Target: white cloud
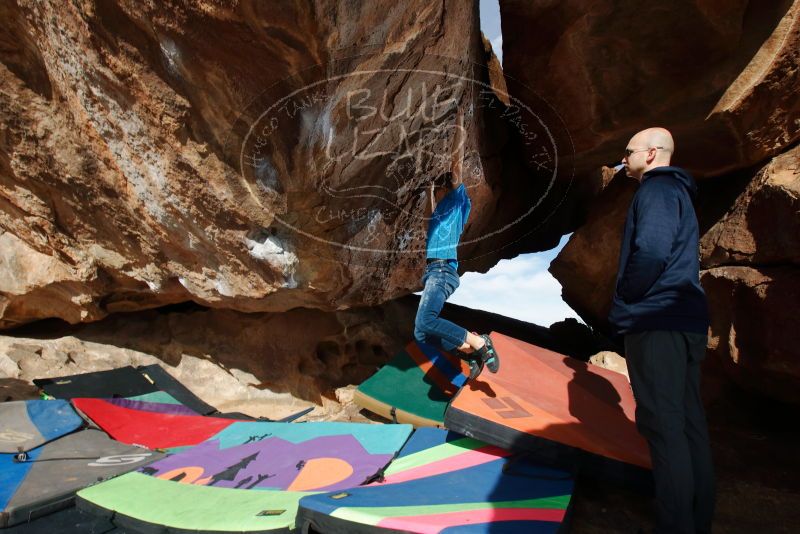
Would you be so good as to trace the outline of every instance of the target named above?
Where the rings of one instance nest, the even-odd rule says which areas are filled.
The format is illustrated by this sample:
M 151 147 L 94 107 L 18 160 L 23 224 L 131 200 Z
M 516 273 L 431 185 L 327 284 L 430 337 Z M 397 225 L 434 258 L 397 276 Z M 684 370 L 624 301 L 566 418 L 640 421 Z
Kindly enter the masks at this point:
M 479 309 L 546 326 L 569 317 L 580 318 L 561 298 L 561 287 L 557 280 L 547 271 L 550 262 L 566 243 L 569 236 L 564 236 L 556 249 L 536 254 L 523 254 L 511 260 L 502 260 L 486 274 L 468 272 L 461 277 L 460 285 L 448 302 L 472 308 Z
M 468 273 L 461 277 L 460 288 L 450 297 L 449 302 L 476 309 L 480 309 L 545 326 L 569 317 L 578 318 L 577 314 L 561 300 L 561 286 L 547 270 L 548 265 L 533 254 L 519 256 L 512 260 L 503 260 L 486 274 Z

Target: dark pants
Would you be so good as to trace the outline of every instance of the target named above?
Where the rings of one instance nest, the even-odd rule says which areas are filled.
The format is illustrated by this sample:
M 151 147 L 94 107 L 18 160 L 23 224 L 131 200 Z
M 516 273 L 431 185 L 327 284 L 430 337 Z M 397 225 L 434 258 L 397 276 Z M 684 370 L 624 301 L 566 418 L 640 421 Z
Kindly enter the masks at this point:
M 626 359 L 636 404 L 636 426 L 649 444 L 654 475 L 658 533 L 710 533 L 714 507 L 714 477 L 707 424 L 699 389 L 701 363 L 705 355 L 707 339 L 703 334 L 663 331 L 649 331 L 625 336 Z

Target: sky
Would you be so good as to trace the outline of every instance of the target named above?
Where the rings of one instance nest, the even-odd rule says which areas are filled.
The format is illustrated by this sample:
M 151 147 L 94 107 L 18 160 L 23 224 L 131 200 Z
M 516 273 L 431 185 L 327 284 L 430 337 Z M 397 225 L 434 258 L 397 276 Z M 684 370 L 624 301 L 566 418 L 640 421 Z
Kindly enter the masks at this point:
M 484 310 L 547 327 L 568 317 L 580 318 L 561 298 L 561 285 L 546 269 L 567 241 L 569 236 L 563 236 L 558 247 L 549 251 L 520 255 L 510 260 L 502 260 L 485 274 L 468 272 L 461 276 L 459 287 L 447 301 L 475 309 Z
M 561 300 L 561 285 L 547 270 L 549 264 L 556 256 L 567 242 L 569 236 L 563 236 L 558 246 L 552 250 L 539 253 L 524 254 L 510 260 L 502 260 L 485 274 L 467 272 L 461 277 L 460 286 L 450 298 L 449 302 L 476 309 L 480 309 L 545 326 L 569 317 L 578 318 L 577 314 Z M 502 64 L 502 39 L 498 0 L 480 0 L 481 29 L 492 44 L 496 55 Z
M 493 49 L 501 64 L 503 60 L 502 49 L 502 37 L 499 6 L 498 0 L 480 0 L 480 12 L 481 30 L 491 42 Z

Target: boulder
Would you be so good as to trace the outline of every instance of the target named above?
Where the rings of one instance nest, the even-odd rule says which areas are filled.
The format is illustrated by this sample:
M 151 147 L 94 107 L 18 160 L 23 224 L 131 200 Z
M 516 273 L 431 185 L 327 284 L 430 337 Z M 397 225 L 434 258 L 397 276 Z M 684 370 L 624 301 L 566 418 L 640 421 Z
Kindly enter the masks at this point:
M 273 8 L 268 2 L 213 1 L 143 3 L 133 0 L 50 3 L 20 0 L 0 4 L 0 203 L 0 329 L 51 316 L 74 323 L 94 321 L 114 312 L 132 311 L 191 301 L 210 307 L 250 312 L 278 312 L 300 307 L 330 310 L 377 304 L 417 290 L 424 263 L 425 189 L 434 177 L 453 168 L 451 153 L 457 149 L 456 109 L 464 111 L 464 178 L 474 205 L 461 253 L 465 269 L 484 270 L 515 251 L 504 246 L 519 242 L 534 226 L 525 217 L 550 184 L 513 153 L 510 139 L 523 122 L 508 110 L 500 66 L 481 38 L 477 5 L 467 2 L 432 3 L 414 0 L 400 4 L 322 0 Z M 569 225 L 568 215 L 552 219 L 544 232 L 524 240 L 524 249 L 550 249 Z
M 711 318 L 709 354 L 721 362 L 728 375 L 740 386 L 786 402 L 800 403 L 800 354 L 797 324 L 797 304 L 800 300 L 800 270 L 793 267 L 763 267 L 728 266 L 712 268 L 703 272 L 701 280 L 708 296 Z
M 706 268 L 727 265 L 743 265 L 760 266 L 790 264 L 800 268 L 800 146 L 797 146 L 772 160 L 759 170 L 726 214 L 704 234 L 700 243 L 702 263 Z
M 625 220 L 630 202 L 638 186 L 637 182 L 621 172 L 614 175 L 609 168 L 606 173 L 613 177 L 596 199 L 584 225 L 575 232 L 560 253 L 551 263 L 549 270 L 562 286 L 562 298 L 588 323 L 603 330 L 607 329 L 607 318 L 616 281 L 620 247 Z
M 796 88 L 800 83 L 800 0 L 776 2 L 676 0 L 667 4 L 612 0 L 593 1 L 500 0 L 505 75 L 520 82 L 553 108 L 563 121 L 574 142 L 576 175 L 580 181 L 602 164 L 620 160 L 626 143 L 635 132 L 649 126 L 665 126 L 676 135 L 678 162 L 699 177 L 716 176 L 756 164 L 785 150 L 800 138 L 800 100 L 796 98 Z M 513 97 L 515 86 L 508 86 Z
M 0 336 L 0 379 L 30 382 L 36 378 L 46 378 L 133 366 L 159 364 L 201 398 L 221 411 L 239 411 L 255 417 L 281 418 L 311 405 L 316 406 L 310 420 L 362 420 L 352 402 L 350 390 L 370 376 L 411 339 L 416 302 L 412 299 L 402 299 L 383 306 L 332 312 L 310 309 L 300 309 L 276 313 L 244 313 L 231 310 L 207 309 L 195 305 L 114 315 L 90 324 L 72 326 L 52 321 L 43 321 L 15 330 L 15 336 Z
M 589 358 L 589 363 L 610 370 L 623 374 L 626 378 L 630 379 L 625 358 L 615 352 L 609 351 L 602 351 Z

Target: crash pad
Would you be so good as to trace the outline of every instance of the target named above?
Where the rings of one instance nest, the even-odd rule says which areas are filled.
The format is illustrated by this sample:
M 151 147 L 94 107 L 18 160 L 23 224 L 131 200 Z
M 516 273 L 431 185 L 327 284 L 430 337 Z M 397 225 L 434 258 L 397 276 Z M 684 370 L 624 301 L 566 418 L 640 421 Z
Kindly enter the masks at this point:
M 231 419 L 143 410 L 128 406 L 120 399 L 74 398 L 71 403 L 86 417 L 116 440 L 126 443 L 139 445 L 152 449 L 166 449 L 195 445 L 210 438 L 236 421 Z
M 0 403 L 0 453 L 15 453 L 28 451 L 76 430 L 85 423 L 66 400 L 31 400 L 29 401 L 15 401 Z
M 406 441 L 412 430 L 411 425 L 379 425 L 348 423 L 308 423 L 236 422 L 222 431 L 211 440 L 149 465 L 143 469 L 86 489 L 79 493 L 78 507 L 112 519 L 115 525 L 140 530 L 210 532 L 288 532 L 293 528 L 299 499 L 314 492 L 353 486 L 379 476 Z
M 338 534 L 394 532 L 398 531 L 419 533 L 464 532 L 473 534 L 506 533 L 555 533 L 562 529 L 567 518 L 574 482 L 570 473 L 538 464 L 524 456 L 516 455 L 494 446 L 440 429 L 427 428 L 417 430 L 398 458 L 387 469 L 382 480 L 365 486 L 302 497 L 296 523 L 301 532 L 311 531 Z
M 415 342 L 411 342 L 389 362 L 357 388 L 354 400 L 359 406 L 393 421 L 412 424 L 418 427 L 439 427 L 443 425 L 445 411 L 448 403 L 459 387 L 463 386 L 469 373 L 467 364 L 455 356 L 432 346 Z
M 72 505 L 76 491 L 91 484 L 132 470 L 149 462 L 164 456 L 160 453 L 120 443 L 110 439 L 101 431 L 94 429 L 85 429 L 61 437 L 29 451 L 21 462 L 16 454 L 0 454 L 0 527 L 28 521 L 32 518 Z
M 501 360 L 500 370 L 496 375 L 485 371 L 476 379 L 460 390 L 452 401 L 445 415 L 445 424 L 448 429 L 512 450 L 525 450 L 537 454 L 541 460 L 564 466 L 578 465 L 587 472 L 622 482 L 648 483 L 650 457 L 646 442 L 638 432 L 634 423 L 635 403 L 628 380 L 624 375 L 493 332 L 491 337 Z

